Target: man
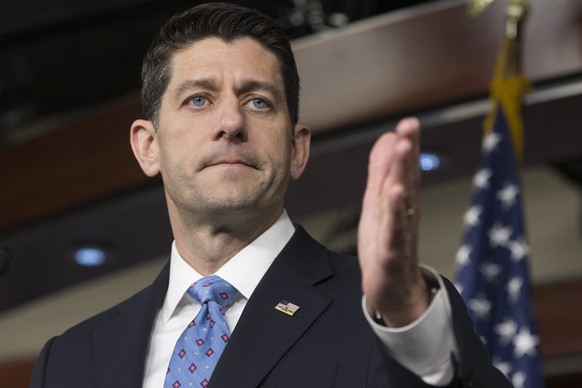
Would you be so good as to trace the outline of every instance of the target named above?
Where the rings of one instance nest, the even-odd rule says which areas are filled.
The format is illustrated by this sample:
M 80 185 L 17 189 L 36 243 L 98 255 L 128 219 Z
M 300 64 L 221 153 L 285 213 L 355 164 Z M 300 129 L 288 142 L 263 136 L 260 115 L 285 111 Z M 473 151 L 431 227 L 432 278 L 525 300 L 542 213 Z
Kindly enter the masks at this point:
M 310 129 L 298 121 L 299 80 L 290 46 L 280 29 L 260 13 L 230 5 L 206 3 L 171 19 L 161 30 L 144 60 L 142 97 L 146 119 L 133 122 L 130 142 L 140 166 L 148 176 L 162 175 L 174 238 L 170 263 L 151 286 L 125 302 L 69 330 L 46 345 L 33 372 L 31 387 L 143 387 L 194 386 L 230 387 L 338 387 L 367 386 L 390 387 L 463 386 L 510 386 L 490 361 L 452 285 L 416 263 L 418 212 L 417 206 L 419 125 L 415 119 L 402 120 L 395 132 L 380 137 L 370 155 L 369 174 L 359 229 L 359 260 L 331 252 L 310 238 L 302 228 L 291 223 L 283 207 L 288 182 L 300 178 L 309 157 Z M 234 296 L 222 312 L 231 331 L 223 335 L 224 351 L 201 384 L 175 376 L 175 363 L 189 353 L 192 341 L 182 342 L 183 329 L 202 325 L 194 317 L 214 300 L 193 301 L 190 284 L 211 284 L 215 274 L 234 287 Z M 190 373 L 200 373 L 200 364 L 191 363 Z

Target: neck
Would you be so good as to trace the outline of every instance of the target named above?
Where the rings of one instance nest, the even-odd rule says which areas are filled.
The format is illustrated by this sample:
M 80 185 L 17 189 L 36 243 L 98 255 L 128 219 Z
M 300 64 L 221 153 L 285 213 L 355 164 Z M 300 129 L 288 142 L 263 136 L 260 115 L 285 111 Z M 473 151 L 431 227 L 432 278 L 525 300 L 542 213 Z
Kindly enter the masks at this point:
M 196 218 L 187 220 L 183 217 L 178 217 L 170 211 L 170 218 L 177 249 L 184 260 L 204 277 L 215 273 L 234 256 L 273 225 L 281 215 L 282 209 L 268 217 L 235 217 L 231 214 L 223 218 L 223 222 L 219 222 L 222 217 L 212 217 L 212 223 Z

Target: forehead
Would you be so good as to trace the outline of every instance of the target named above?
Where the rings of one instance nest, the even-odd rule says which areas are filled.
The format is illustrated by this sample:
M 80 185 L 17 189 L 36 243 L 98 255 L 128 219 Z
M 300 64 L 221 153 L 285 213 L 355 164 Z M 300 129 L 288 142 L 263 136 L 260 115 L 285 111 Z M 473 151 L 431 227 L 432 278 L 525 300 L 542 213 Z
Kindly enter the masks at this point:
M 238 39 L 231 42 L 226 42 L 222 39 L 213 37 L 198 41 L 175 53 L 172 58 L 171 67 L 171 76 L 168 90 L 186 80 L 200 78 L 213 78 L 221 81 L 234 80 L 244 80 L 250 78 L 283 86 L 283 80 L 278 59 L 275 54 L 256 41 L 247 37 Z

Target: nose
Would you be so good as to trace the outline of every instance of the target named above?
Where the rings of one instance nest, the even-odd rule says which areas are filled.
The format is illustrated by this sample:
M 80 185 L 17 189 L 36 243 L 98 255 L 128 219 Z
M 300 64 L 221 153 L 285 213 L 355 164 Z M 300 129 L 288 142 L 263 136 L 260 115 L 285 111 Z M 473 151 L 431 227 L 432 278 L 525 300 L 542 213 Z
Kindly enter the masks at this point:
M 233 141 L 246 141 L 245 119 L 241 107 L 237 98 L 233 98 L 223 101 L 218 110 L 218 123 L 215 135 L 215 140 L 223 139 Z

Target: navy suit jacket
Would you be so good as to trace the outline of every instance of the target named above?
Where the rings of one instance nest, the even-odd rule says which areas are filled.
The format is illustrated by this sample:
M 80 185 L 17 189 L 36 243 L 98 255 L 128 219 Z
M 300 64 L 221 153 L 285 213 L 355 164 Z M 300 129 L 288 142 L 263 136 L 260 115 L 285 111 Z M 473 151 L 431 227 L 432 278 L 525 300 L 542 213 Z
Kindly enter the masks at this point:
M 331 252 L 311 238 L 302 228 L 298 227 L 295 234 L 264 276 L 249 301 L 212 376 L 210 388 L 291 387 L 429 387 L 422 380 L 395 361 L 384 349 L 365 320 L 361 307 L 360 271 L 357 260 L 353 257 Z M 148 344 L 155 317 L 163 302 L 168 283 L 169 269 L 167 264 L 154 283 L 126 301 L 74 327 L 46 344 L 34 368 L 30 388 L 107 387 L 141 387 Z M 450 386 L 483 387 L 512 387 L 498 370 L 492 366 L 488 354 L 474 331 L 463 302 L 450 283 L 446 282 L 453 310 L 454 330 L 460 352 L 455 379 Z M 294 316 L 285 315 L 274 308 L 281 300 L 287 300 L 301 307 Z

